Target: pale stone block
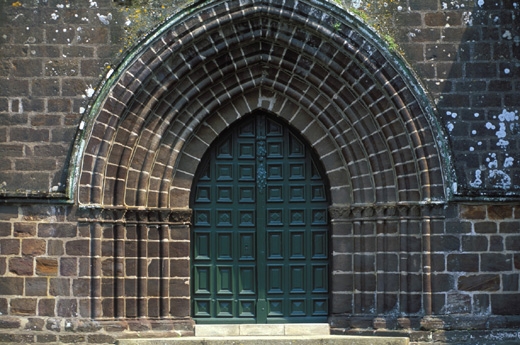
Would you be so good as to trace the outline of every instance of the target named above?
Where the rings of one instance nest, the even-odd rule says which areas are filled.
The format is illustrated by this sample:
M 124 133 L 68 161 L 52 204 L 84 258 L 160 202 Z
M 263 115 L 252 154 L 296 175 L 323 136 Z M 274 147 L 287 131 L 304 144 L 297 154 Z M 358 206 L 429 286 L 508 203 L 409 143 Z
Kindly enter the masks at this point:
M 284 336 L 284 325 L 280 324 L 241 324 L 240 327 L 240 335 L 245 336 L 264 336 L 262 335 L 271 336 Z
M 330 335 L 329 324 L 324 323 L 322 324 L 285 324 L 285 335 L 289 336 L 306 335 Z
M 195 337 L 209 337 L 230 336 L 238 336 L 240 333 L 239 325 L 195 325 Z

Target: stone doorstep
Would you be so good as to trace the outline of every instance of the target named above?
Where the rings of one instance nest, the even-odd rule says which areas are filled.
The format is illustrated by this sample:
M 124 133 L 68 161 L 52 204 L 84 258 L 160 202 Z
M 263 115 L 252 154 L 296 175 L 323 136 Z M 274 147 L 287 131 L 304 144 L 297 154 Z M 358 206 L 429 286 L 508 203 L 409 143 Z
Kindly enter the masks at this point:
M 409 338 L 401 337 L 356 336 L 330 335 L 313 335 L 311 336 L 235 336 L 225 337 L 221 336 L 217 337 L 190 337 L 168 338 L 142 339 L 122 339 L 117 341 L 116 344 L 121 345 L 409 345 Z
M 255 324 L 203 325 L 195 325 L 195 336 L 199 337 L 246 336 L 288 336 L 321 335 L 330 335 L 330 329 L 329 324 L 323 323 L 318 324 Z

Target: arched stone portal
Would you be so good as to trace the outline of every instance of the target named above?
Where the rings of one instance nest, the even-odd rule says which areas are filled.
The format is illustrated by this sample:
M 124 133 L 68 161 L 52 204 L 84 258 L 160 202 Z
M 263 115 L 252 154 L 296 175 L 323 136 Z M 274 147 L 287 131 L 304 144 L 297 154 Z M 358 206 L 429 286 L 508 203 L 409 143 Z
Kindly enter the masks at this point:
M 190 7 L 171 19 L 132 52 L 102 88 L 86 119 L 85 130 L 78 136 L 73 175 L 78 176 L 76 201 L 87 211 L 83 220 L 92 227 L 92 314 L 94 318 L 135 317 L 189 318 L 189 196 L 195 172 L 204 153 L 222 131 L 246 114 L 261 109 L 283 118 L 305 138 L 321 160 L 330 183 L 332 251 L 329 317 L 343 320 L 351 315 L 416 314 L 429 313 L 429 231 L 441 217 L 438 205 L 446 201 L 445 186 L 450 179 L 449 165 L 443 154 L 444 139 L 418 84 L 409 74 L 405 65 L 368 29 L 346 12 L 324 1 L 214 1 Z

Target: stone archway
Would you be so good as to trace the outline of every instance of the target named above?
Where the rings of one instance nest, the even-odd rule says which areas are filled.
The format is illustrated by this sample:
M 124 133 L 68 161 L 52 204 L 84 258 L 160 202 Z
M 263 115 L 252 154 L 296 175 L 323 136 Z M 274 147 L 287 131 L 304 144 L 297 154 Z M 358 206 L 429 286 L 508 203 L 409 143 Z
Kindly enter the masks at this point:
M 189 195 L 196 169 L 205 151 L 223 130 L 239 118 L 257 109 L 263 109 L 282 117 L 308 141 L 319 156 L 330 184 L 333 246 L 331 316 L 362 315 L 379 315 L 397 310 L 402 313 L 428 313 L 429 271 L 428 237 L 430 225 L 441 217 L 436 206 L 446 201 L 445 186 L 450 179 L 449 167 L 442 154 L 444 139 L 419 87 L 400 60 L 375 35 L 346 12 L 326 2 L 283 2 L 267 1 L 216 1 L 195 6 L 173 18 L 143 43 L 138 51 L 126 60 L 101 91 L 77 143 L 79 162 L 72 162 L 77 168 L 77 203 L 88 211 L 84 219 L 93 226 L 93 316 L 100 318 L 147 316 L 149 317 L 189 317 L 189 291 L 182 285 L 189 280 Z M 102 288 L 111 284 L 116 296 L 127 289 L 133 293 L 122 302 Z M 128 276 L 128 264 L 136 267 Z M 403 281 L 402 272 L 411 273 Z M 104 245 L 114 249 L 103 252 Z

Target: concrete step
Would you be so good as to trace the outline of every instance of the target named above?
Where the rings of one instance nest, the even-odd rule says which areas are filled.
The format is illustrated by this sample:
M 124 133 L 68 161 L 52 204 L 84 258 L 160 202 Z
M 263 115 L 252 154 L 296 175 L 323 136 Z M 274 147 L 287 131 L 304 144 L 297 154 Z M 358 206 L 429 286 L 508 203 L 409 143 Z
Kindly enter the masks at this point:
M 195 325 L 195 337 L 161 338 L 121 339 L 116 342 L 120 345 L 409 345 L 409 339 L 404 337 L 354 336 L 330 335 L 330 329 L 329 324 L 231 324 L 227 325 Z
M 116 344 L 123 345 L 409 345 L 409 338 L 386 337 L 358 336 L 321 335 L 305 336 L 246 336 L 212 337 L 194 337 L 172 338 L 138 339 L 126 339 L 118 340 Z

